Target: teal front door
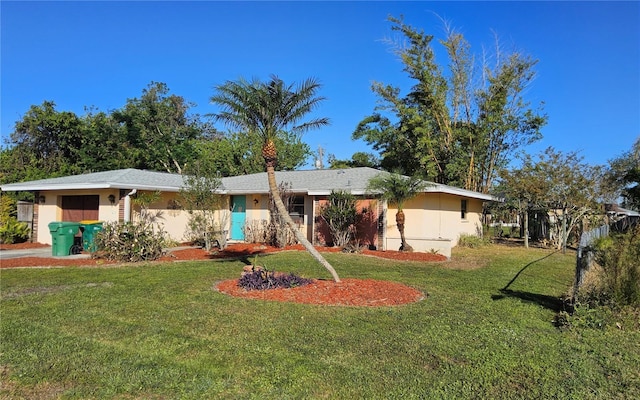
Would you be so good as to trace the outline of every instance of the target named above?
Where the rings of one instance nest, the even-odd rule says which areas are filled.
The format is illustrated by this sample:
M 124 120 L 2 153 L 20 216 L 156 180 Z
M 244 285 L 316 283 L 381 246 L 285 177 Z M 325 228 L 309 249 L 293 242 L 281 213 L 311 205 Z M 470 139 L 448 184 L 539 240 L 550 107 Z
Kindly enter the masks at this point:
M 245 237 L 244 232 L 244 228 L 246 217 L 246 196 L 231 196 L 231 234 L 230 236 L 232 240 L 244 240 Z

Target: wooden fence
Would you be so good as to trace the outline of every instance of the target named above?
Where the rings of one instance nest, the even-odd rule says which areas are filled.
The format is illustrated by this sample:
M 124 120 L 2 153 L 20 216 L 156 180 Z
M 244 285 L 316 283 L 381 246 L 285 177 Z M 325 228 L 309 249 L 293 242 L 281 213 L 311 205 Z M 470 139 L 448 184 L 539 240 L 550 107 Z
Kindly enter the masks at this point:
M 574 297 L 582 284 L 586 273 L 590 268 L 594 261 L 594 250 L 592 246 L 595 240 L 599 239 L 599 238 L 608 236 L 610 230 L 609 225 L 603 225 L 599 227 L 582 233 L 577 251 L 576 264 L 576 270 L 574 288 Z

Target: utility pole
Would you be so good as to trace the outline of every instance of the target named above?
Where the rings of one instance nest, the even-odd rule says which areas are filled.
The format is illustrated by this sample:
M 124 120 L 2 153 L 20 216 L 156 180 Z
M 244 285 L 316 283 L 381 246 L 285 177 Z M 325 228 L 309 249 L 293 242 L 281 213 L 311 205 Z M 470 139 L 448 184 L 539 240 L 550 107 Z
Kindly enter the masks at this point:
M 323 161 L 324 153 L 324 149 L 320 146 L 318 146 L 318 153 L 317 157 L 315 161 L 315 165 L 316 169 L 324 169 Z

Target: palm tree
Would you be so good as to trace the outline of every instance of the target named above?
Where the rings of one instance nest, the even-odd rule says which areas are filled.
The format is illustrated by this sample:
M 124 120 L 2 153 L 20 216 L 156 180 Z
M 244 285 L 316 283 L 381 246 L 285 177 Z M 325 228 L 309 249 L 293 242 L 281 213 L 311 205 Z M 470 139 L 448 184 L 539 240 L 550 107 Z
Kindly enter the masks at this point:
M 275 170 L 277 158 L 277 151 L 274 141 L 279 132 L 284 131 L 301 134 L 311 129 L 321 127 L 329 124 L 328 118 L 317 118 L 302 122 L 303 118 L 325 99 L 315 94 L 321 85 L 315 79 L 307 79 L 297 86 L 287 85 L 273 74 L 268 82 L 262 82 L 256 79 L 249 81 L 242 78 L 237 81 L 230 81 L 215 87 L 215 93 L 210 100 L 221 108 L 221 111 L 212 115 L 214 119 L 236 128 L 245 129 L 252 133 L 257 133 L 262 141 L 262 155 L 265 161 L 270 192 L 279 213 L 295 234 L 297 239 L 314 258 L 330 272 L 335 282 L 341 282 L 334 269 L 297 228 L 290 216 L 280 196 L 275 176 Z
M 401 251 L 413 251 L 412 247 L 406 243 L 404 230 L 405 224 L 405 215 L 403 209 L 404 203 L 414 197 L 427 187 L 427 183 L 415 177 L 407 177 L 395 172 L 393 173 L 386 173 L 380 174 L 370 179 L 367 186 L 367 191 L 378 194 L 383 200 L 387 200 L 389 203 L 397 205 L 396 222 L 401 238 Z

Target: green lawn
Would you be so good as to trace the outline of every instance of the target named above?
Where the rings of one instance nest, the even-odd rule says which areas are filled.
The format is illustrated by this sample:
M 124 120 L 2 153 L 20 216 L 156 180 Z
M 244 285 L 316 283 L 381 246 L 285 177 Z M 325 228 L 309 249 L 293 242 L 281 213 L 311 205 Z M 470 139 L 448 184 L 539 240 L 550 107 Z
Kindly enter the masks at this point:
M 376 308 L 319 306 L 237 299 L 212 291 L 215 281 L 239 277 L 243 261 L 213 261 L 98 268 L 25 269 L 1 270 L 0 398 L 151 399 L 312 399 L 553 398 L 640 398 L 640 331 L 608 325 L 601 329 L 560 330 L 551 323 L 564 295 L 572 283 L 576 255 L 495 246 L 481 249 L 456 249 L 451 262 L 440 264 L 403 263 L 350 254 L 325 254 L 342 278 L 370 278 L 402 282 L 428 293 L 426 300 L 405 306 Z M 330 277 L 303 252 L 285 252 L 260 258 L 267 267 L 311 277 Z

